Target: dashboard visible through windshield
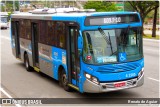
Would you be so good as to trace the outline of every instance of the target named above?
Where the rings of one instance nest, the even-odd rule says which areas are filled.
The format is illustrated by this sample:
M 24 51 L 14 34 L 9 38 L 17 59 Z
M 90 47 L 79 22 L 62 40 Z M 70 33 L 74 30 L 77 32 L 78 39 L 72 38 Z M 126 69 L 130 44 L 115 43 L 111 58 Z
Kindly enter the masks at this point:
M 142 58 L 143 57 L 142 50 L 142 38 L 141 29 L 140 27 L 136 27 L 132 28 L 128 27 L 129 28 L 115 29 L 100 29 L 89 31 L 84 31 L 83 34 L 84 47 L 83 48 L 83 61 L 90 64 L 97 64 L 114 63 L 125 62 L 130 61 L 134 61 Z

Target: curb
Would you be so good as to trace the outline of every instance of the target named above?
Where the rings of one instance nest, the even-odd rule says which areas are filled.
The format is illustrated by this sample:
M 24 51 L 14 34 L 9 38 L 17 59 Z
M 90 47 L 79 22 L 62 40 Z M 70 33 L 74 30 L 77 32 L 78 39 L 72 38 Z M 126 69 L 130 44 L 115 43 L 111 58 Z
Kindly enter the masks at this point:
M 152 39 L 143 38 L 143 40 L 150 41 L 160 42 L 160 40 Z

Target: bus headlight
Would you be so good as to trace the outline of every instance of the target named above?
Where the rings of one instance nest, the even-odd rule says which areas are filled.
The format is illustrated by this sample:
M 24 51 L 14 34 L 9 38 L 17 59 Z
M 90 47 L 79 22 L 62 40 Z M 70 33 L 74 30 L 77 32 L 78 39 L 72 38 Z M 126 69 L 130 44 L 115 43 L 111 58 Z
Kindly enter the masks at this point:
M 85 73 L 85 77 L 89 80 L 95 83 L 95 84 L 99 84 L 99 82 L 97 78 L 87 73 Z
M 144 71 L 144 66 L 139 73 L 138 75 L 138 79 L 143 75 Z

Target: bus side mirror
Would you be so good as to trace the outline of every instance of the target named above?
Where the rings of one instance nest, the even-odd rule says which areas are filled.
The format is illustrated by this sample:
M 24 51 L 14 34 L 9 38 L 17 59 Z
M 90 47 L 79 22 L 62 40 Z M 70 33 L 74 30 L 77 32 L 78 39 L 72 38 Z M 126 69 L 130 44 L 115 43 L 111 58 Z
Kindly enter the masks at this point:
M 83 47 L 83 39 L 81 31 L 79 31 L 78 42 L 78 50 L 80 55 L 81 55 Z

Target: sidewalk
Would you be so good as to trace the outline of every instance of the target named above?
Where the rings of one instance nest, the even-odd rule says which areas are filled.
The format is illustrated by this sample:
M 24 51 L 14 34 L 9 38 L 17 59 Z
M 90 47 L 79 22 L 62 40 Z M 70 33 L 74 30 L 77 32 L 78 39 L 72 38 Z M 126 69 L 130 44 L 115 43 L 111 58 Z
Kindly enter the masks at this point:
M 148 34 L 152 35 L 152 30 L 144 30 L 144 34 Z M 159 33 L 160 35 L 160 31 L 158 29 L 156 32 L 156 35 L 160 36 Z
M 160 42 L 160 40 L 156 39 L 143 38 L 143 40 L 148 41 Z

